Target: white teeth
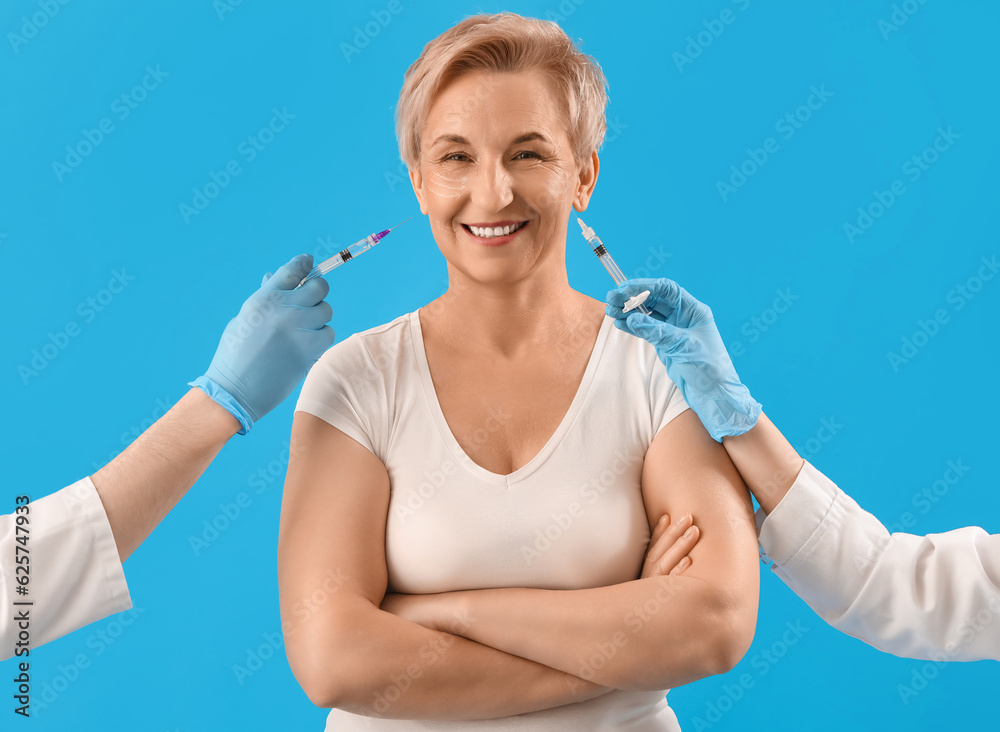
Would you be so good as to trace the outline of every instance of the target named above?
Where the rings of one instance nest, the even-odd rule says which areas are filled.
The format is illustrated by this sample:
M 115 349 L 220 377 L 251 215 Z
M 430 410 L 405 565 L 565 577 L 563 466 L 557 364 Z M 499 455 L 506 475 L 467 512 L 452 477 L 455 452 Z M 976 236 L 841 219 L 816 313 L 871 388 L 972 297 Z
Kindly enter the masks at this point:
M 523 224 L 517 224 L 500 227 L 482 227 L 470 226 L 468 227 L 474 235 L 484 238 L 493 238 L 507 235 L 522 228 Z

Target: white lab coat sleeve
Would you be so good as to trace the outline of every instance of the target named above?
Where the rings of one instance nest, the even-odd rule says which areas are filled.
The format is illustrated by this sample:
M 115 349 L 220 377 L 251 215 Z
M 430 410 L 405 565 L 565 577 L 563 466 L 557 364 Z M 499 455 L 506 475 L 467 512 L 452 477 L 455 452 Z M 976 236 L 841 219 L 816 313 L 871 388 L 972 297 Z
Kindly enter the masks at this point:
M 17 594 L 15 547 L 23 544 L 24 533 L 16 530 L 16 514 L 0 515 L 0 661 L 14 656 L 22 629 L 15 617 L 17 612 L 28 610 L 29 650 L 111 614 L 130 609 L 132 604 L 111 528 L 101 500 L 89 476 L 53 494 L 28 503 L 27 548 L 30 559 L 28 595 Z M 27 606 L 14 606 L 14 602 L 32 602 Z
M 961 661 L 1000 660 L 1000 535 L 990 535 L 977 526 L 924 536 L 889 532 L 873 515 L 865 511 L 807 460 L 787 494 L 769 516 L 758 510 L 759 540 L 762 551 L 773 561 L 772 570 L 828 624 L 883 651 L 907 658 Z

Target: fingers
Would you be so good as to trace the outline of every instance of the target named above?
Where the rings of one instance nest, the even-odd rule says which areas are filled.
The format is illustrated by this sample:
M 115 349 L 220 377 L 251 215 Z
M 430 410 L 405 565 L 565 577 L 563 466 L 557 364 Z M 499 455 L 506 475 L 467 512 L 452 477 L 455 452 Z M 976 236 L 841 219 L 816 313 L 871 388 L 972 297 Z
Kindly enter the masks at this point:
M 328 325 L 326 325 L 318 331 L 317 339 L 319 339 L 322 350 L 324 352 L 334 344 L 335 340 L 335 332 L 333 328 Z
M 311 254 L 300 254 L 290 260 L 265 281 L 262 285 L 266 284 L 275 289 L 288 290 L 293 290 L 312 268 L 313 258 Z
M 654 527 L 652 534 L 648 543 L 647 560 L 649 557 L 649 552 L 655 547 L 665 531 L 670 527 L 670 518 L 669 514 L 664 514 Z
M 284 295 L 284 301 L 290 304 L 301 307 L 310 307 L 324 300 L 329 293 L 330 287 L 328 282 L 322 277 L 317 277 L 310 280 L 297 289 L 294 289 Z
M 658 298 L 670 298 L 671 294 L 679 291 L 679 285 L 674 281 L 667 278 L 629 278 L 618 284 L 616 288 L 608 292 L 608 301 L 621 306 L 628 298 L 648 289 L 652 295 Z
M 669 516 L 665 515 L 657 525 L 650 540 L 650 547 L 645 560 L 641 577 L 672 575 L 679 575 L 692 565 L 688 554 L 700 537 L 700 531 L 693 523 L 693 518 L 687 514 L 671 524 Z
M 618 319 L 614 321 L 617 327 L 620 323 L 619 329 L 646 340 L 655 346 L 657 350 L 673 355 L 688 338 L 687 331 L 669 322 L 659 322 L 649 316 L 637 311 L 631 311 L 625 319 Z
M 649 290 L 650 294 L 645 303 L 645 307 L 651 311 L 651 319 L 657 322 L 662 321 L 683 327 L 687 327 L 714 320 L 710 307 L 698 300 L 675 282 L 666 278 L 654 279 L 639 278 L 627 280 L 619 284 L 616 289 L 608 291 L 606 298 L 607 304 L 605 311 L 607 315 L 616 319 L 620 319 L 628 315 L 623 309 L 625 301 L 645 290 Z
M 638 311 L 631 311 L 624 319 L 626 327 L 637 336 L 648 339 L 652 336 L 656 336 L 657 340 L 660 340 L 660 333 L 665 332 L 669 333 L 676 330 L 676 326 L 669 323 L 662 323 L 647 315 Z
M 302 309 L 296 316 L 294 321 L 298 328 L 308 330 L 318 330 L 324 327 L 332 318 L 333 313 L 332 308 L 329 303 L 322 301 L 316 305 Z
M 646 561 L 652 565 L 661 560 L 690 526 L 693 522 L 691 515 L 683 515 L 675 522 L 670 522 L 669 516 L 665 516 L 667 520 L 663 530 L 655 543 L 650 543 Z M 676 557 L 675 562 L 680 560 L 686 553 L 685 552 Z M 673 567 L 673 563 L 666 570 Z
M 645 304 L 650 309 L 661 314 L 664 318 L 669 318 L 675 309 L 679 306 L 683 290 L 675 281 L 665 278 L 637 278 L 625 280 L 614 289 L 608 291 L 606 298 L 608 305 L 605 312 L 612 317 L 618 318 L 622 317 L 624 304 L 630 298 L 641 293 L 645 290 L 649 290 L 650 295 Z
M 661 548 L 661 540 L 664 534 L 671 526 L 670 515 L 664 514 L 654 527 L 649 541 L 646 555 L 640 577 L 644 578 L 656 575 L 654 568 L 656 561 L 661 557 L 665 550 Z
M 688 553 L 694 546 L 700 538 L 700 532 L 697 526 L 690 526 L 655 564 L 651 568 L 654 574 L 661 575 L 680 575 L 691 565 L 692 561 Z
M 683 574 L 684 571 L 691 566 L 692 562 L 691 558 L 689 556 L 685 556 L 672 570 L 670 570 L 669 574 L 675 576 Z
M 306 368 L 311 368 L 335 342 L 335 334 L 333 329 L 327 325 L 308 333 L 308 337 L 300 342 L 304 354 L 308 354 L 311 359 Z

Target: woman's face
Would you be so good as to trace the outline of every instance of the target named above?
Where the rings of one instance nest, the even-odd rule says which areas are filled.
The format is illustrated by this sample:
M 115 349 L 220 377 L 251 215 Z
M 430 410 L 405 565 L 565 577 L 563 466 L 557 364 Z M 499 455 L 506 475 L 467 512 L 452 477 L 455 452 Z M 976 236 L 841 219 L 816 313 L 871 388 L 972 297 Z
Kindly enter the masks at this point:
M 571 208 L 584 211 L 597 178 L 598 162 L 596 151 L 582 168 L 576 164 L 565 123 L 564 105 L 550 80 L 541 70 L 516 73 L 469 72 L 457 78 L 439 93 L 431 107 L 421 138 L 420 168 L 411 172 L 411 179 L 423 213 L 428 215 L 436 242 L 449 263 L 476 280 L 516 280 L 545 266 L 564 268 L 565 235 Z

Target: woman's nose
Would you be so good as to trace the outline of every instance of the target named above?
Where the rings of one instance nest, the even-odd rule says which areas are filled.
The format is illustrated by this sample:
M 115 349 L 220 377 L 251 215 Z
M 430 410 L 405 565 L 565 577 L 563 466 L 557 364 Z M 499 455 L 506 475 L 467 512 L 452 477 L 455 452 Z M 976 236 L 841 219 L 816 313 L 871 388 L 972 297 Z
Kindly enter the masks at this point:
M 481 163 L 476 174 L 470 182 L 473 201 L 476 206 L 488 211 L 500 211 L 507 207 L 513 200 L 513 180 L 510 174 L 499 161 L 495 163 L 486 164 Z

